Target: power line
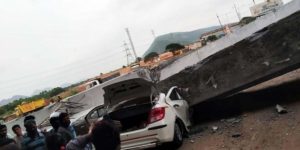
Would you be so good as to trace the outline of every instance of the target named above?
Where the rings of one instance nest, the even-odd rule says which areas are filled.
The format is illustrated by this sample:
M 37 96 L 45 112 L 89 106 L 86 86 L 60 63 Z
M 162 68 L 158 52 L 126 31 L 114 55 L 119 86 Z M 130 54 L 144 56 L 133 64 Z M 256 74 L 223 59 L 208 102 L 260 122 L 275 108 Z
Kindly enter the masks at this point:
M 116 52 L 111 53 L 111 55 L 106 55 L 105 57 L 107 58 L 99 58 L 97 55 L 92 57 L 97 57 L 98 58 L 94 60 L 88 59 L 81 59 L 85 61 L 81 61 L 79 66 L 76 63 L 73 63 L 66 65 L 54 68 L 47 70 L 42 71 L 33 73 L 34 74 L 28 74 L 21 77 L 12 79 L 6 80 L 3 82 L 2 83 L 0 82 L 2 85 L 5 84 L 10 84 L 11 87 L 13 87 L 13 85 L 17 85 L 18 86 L 22 84 L 16 84 L 19 83 L 29 83 L 36 80 L 36 78 L 30 79 L 31 80 L 25 79 L 26 80 L 25 82 L 24 79 L 27 75 L 27 77 L 31 78 L 35 75 L 39 75 L 39 77 L 47 78 L 48 76 L 52 77 L 54 77 L 50 75 L 56 75 L 56 77 L 59 73 L 58 70 L 61 71 L 65 71 L 72 70 L 70 71 L 78 70 L 79 67 L 80 66 L 86 65 L 84 66 L 90 66 L 90 64 L 99 63 L 99 62 L 103 62 L 108 59 L 112 60 L 111 59 L 112 56 L 119 56 L 114 54 L 116 54 L 120 53 L 116 51 Z M 146 42 L 142 44 L 139 44 L 139 46 L 141 46 L 149 44 L 149 42 Z M 15 84 L 11 85 L 12 81 Z M 24 80 L 23 81 L 19 82 L 18 81 L 20 80 Z M 78 62 L 80 61 L 75 61 Z M 90 58 L 92 58 L 91 56 Z M 82 68 L 84 67 L 80 67 Z M 119 60 L 119 57 L 118 58 Z M 75 65 L 77 66 L 74 66 Z M 68 67 L 69 66 L 71 67 Z
M 222 29 L 224 30 L 224 28 L 223 24 L 222 24 L 220 19 L 218 15 L 219 14 L 216 15 L 220 25 Z M 224 32 L 225 31 L 223 31 L 223 32 Z
M 26 78 L 27 77 L 31 77 L 33 76 L 42 74 L 46 72 L 53 72 L 55 70 L 65 69 L 67 67 L 75 65 L 77 65 L 77 63 L 81 63 L 79 64 L 85 63 L 89 61 L 94 58 L 97 58 L 98 61 L 100 55 L 101 55 L 103 58 L 103 56 L 104 55 L 100 54 L 98 55 L 94 55 L 91 57 L 86 57 L 83 59 L 77 60 L 73 62 L 72 63 L 57 67 L 49 69 L 49 70 L 40 71 L 25 75 L 15 78 L 6 80 L 4 81 L 0 81 L 1 84 L 5 82 L 17 80 Z M 110 50 L 108 50 L 110 55 L 108 55 L 104 56 L 105 57 L 109 57 L 115 55 L 115 54 L 119 53 L 119 50 L 115 52 Z M 76 67 L 78 66 L 74 66 Z M 121 49 L 121 46 L 120 47 Z
M 90 60 L 82 62 L 79 66 L 74 66 L 66 68 L 59 68 L 60 71 L 65 71 L 72 70 L 76 69 L 75 70 L 80 68 L 84 68 L 85 66 L 89 66 L 89 65 L 101 62 L 103 62 L 108 59 L 112 60 L 111 56 L 117 56 L 119 55 L 114 55 L 114 54 L 109 56 L 108 56 L 105 58 L 99 58 L 94 60 Z M 51 74 L 53 75 L 58 74 L 57 70 L 53 71 L 49 71 L 41 72 L 39 73 L 39 77 L 43 76 L 46 77 L 51 75 Z M 20 79 L 15 79 L 10 82 L 6 81 L 4 84 L 7 83 L 9 83 L 17 81 L 21 79 L 25 79 L 23 78 L 18 78 Z M 119 60 L 120 55 L 118 58 Z M 83 67 L 78 67 L 81 66 Z M 36 79 L 31 79 L 34 80 Z M 2 84 L 3 86 L 3 83 L 1 83 Z M 31 81 L 30 79 L 29 81 Z
M 31 82 L 31 80 L 27 81 L 24 81 L 26 82 L 22 81 L 17 83 L 11 84 L 8 86 L 7 86 L 0 88 L 1 89 L 6 89 L 6 91 L 9 87 L 18 87 L 17 90 L 26 88 L 27 87 L 29 86 L 27 85 L 31 85 L 36 84 L 38 83 Z M 67 70 L 71 70 L 71 72 L 75 73 L 79 72 L 77 73 L 83 72 L 80 70 L 85 70 L 88 68 L 84 67 L 80 67 L 82 68 L 75 68 L 75 70 L 71 68 L 61 68 L 65 70 L 65 71 Z M 112 58 L 108 57 L 107 58 L 99 60 L 98 62 L 97 60 L 97 63 L 92 62 L 88 62 L 85 64 L 91 64 L 89 65 L 85 65 L 90 67 L 92 66 L 96 66 L 95 65 L 99 66 L 99 62 L 101 62 L 107 59 L 111 59 Z M 56 74 L 56 76 L 49 76 L 52 78 L 57 79 L 62 78 L 58 76 L 65 75 L 65 74 L 60 73 L 62 74 Z M 47 75 L 40 78 L 39 79 L 39 80 L 43 79 L 47 79 L 48 78 L 49 80 L 48 75 Z M 115 64 L 120 62 L 115 61 L 111 61 L 114 62 L 109 64 Z M 121 55 L 117 55 L 115 56 L 120 56 L 118 57 L 114 58 L 116 59 L 116 58 L 120 60 L 120 57 Z M 16 90 L 17 89 L 13 88 L 12 90 Z M 34 79 L 32 80 L 37 81 L 38 80 Z M 45 75 L 45 73 L 41 74 L 44 75 Z M 22 83 L 24 84 L 19 84 Z M 94 67 L 93 69 L 95 69 Z M 10 81 L 9 83 L 11 83 Z M 26 87 L 24 87 L 25 85 Z
M 241 17 L 240 14 L 237 9 L 236 5 L 234 3 L 234 8 L 236 13 L 239 20 L 240 21 L 241 21 Z
M 70 64 L 54 68 L 52 68 L 52 69 L 39 72 L 37 72 L 33 74 L 28 74 L 23 76 L 16 79 L 9 79 L 11 80 L 15 80 L 24 79 L 24 77 L 32 77 L 33 75 L 37 75 L 44 74 L 46 72 L 48 74 L 54 73 L 55 70 L 61 70 L 59 69 L 65 70 L 65 68 L 72 65 L 76 65 L 77 64 L 73 63 L 71 64 Z M 75 62 L 80 62 L 81 64 L 86 61 L 91 59 L 86 58 L 81 61 L 77 61 Z M 217 15 L 219 22 L 221 25 L 222 26 L 223 26 L 220 19 L 218 15 Z M 131 39 L 130 35 L 129 30 L 130 29 L 126 28 L 129 34 L 129 38 Z M 152 32 L 155 37 L 155 34 L 153 30 L 152 31 Z M 72 68 L 77 67 L 79 66 L 73 66 L 75 67 L 70 67 Z M 98 57 L 94 55 L 93 57 Z M 114 53 L 113 55 L 117 53 L 119 52 Z M 7 82 L 7 81 L 8 80 L 4 81 Z M 110 50 L 109 52 L 111 52 Z M 1 80 L 0 82 L 1 84 Z M 132 40 L 131 41 L 132 43 Z M 132 44 L 133 46 L 133 43 Z M 134 46 L 133 47 L 134 49 Z M 134 52 L 135 54 L 135 51 Z
M 97 58 L 96 61 L 100 60 L 98 59 L 105 60 L 107 59 L 107 57 L 115 56 L 115 55 L 120 53 L 119 50 L 115 51 L 111 51 L 115 49 L 110 49 L 112 50 L 106 50 L 108 51 L 110 55 L 103 56 L 102 53 L 98 55 L 94 55 L 91 57 L 86 57 L 82 59 L 78 60 L 77 60 L 73 62 L 72 63 L 57 67 L 49 69 L 50 70 L 45 70 L 36 72 L 29 74 L 24 75 L 16 78 L 9 79 L 4 81 L 0 81 L 1 85 L 2 84 L 6 82 L 14 81 L 22 79 L 29 77 L 30 79 L 33 76 L 39 75 L 47 73 L 53 73 L 53 71 L 61 70 L 65 70 L 67 67 L 72 68 L 78 67 L 77 64 L 77 63 L 84 64 L 82 63 L 87 63 L 91 61 L 95 62 L 94 58 Z M 124 45 L 119 45 L 121 46 L 117 48 L 122 48 L 123 46 Z M 99 56 L 106 57 L 104 58 L 99 58 Z M 144 46 L 144 43 L 143 44 Z
M 13 87 L 18 87 L 17 89 L 23 89 L 19 87 L 24 87 L 23 88 L 30 86 L 29 85 L 39 84 L 37 82 L 27 81 L 22 81 L 22 82 L 10 84 L 10 85 L 4 87 L 0 87 L 0 89 L 7 89 Z M 86 65 L 87 67 L 76 68 L 78 69 L 76 70 L 77 69 L 72 69 L 69 73 L 71 74 L 70 72 L 72 72 L 72 74 L 78 73 L 79 73 L 86 70 L 92 70 L 88 68 L 93 68 L 91 69 L 96 70 L 94 66 L 99 66 L 99 64 L 98 63 L 94 63 L 90 65 Z M 58 79 L 62 78 L 59 76 L 64 76 L 65 78 L 66 74 L 60 73 L 61 74 L 56 74 L 56 76 L 49 76 L 53 79 Z M 47 76 L 40 76 L 42 77 L 38 78 L 40 80 L 34 79 L 34 81 L 39 81 L 45 79 L 49 79 L 49 77 Z M 116 61 L 111 61 L 114 62 L 109 64 L 115 64 L 119 62 Z M 118 59 L 123 57 L 121 57 L 119 55 Z M 14 88 L 13 90 L 15 90 Z M 21 83 L 23 84 L 20 84 Z

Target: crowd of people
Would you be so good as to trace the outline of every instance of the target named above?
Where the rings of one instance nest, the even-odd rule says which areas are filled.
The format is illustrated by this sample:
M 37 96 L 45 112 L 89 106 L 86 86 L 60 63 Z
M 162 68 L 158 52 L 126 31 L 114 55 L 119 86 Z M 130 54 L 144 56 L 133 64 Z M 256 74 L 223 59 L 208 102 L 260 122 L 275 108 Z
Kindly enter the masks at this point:
M 91 125 L 88 133 L 84 135 L 78 136 L 77 135 L 75 130 L 71 123 L 68 113 L 53 112 L 50 116 L 49 122 L 53 128 L 48 132 L 39 130 L 35 121 L 35 117 L 31 115 L 24 118 L 24 126 L 27 133 L 23 134 L 22 129 L 20 125 L 13 125 L 12 130 L 16 136 L 13 138 L 9 138 L 7 134 L 7 128 L 5 124 L 0 124 L 0 150 L 94 150 L 92 149 L 101 150 L 120 150 L 120 135 L 118 127 L 114 123 L 113 121 L 105 119 L 100 121 L 97 121 Z

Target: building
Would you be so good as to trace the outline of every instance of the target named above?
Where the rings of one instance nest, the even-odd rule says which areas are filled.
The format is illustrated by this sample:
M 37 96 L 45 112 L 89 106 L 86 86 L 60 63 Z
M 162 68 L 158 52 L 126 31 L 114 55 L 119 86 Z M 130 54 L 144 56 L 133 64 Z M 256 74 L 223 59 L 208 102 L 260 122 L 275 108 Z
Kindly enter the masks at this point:
M 203 46 L 202 42 L 203 41 L 199 40 L 195 42 L 187 45 L 185 46 L 186 48 L 186 50 L 195 50 Z M 185 50 L 184 52 L 186 52 Z
M 101 76 L 98 76 L 92 79 L 92 80 L 96 80 L 99 79 L 103 81 L 101 82 L 105 82 L 112 79 L 117 77 L 128 73 L 132 71 L 132 68 L 130 67 L 124 67 L 126 66 L 123 67 L 118 69 L 110 72 L 109 73 L 101 74 L 99 75 Z
M 166 52 L 164 53 L 163 53 L 159 55 L 159 59 L 160 61 L 164 61 L 170 59 L 174 56 L 172 52 Z
M 240 28 L 240 27 L 239 23 L 232 23 L 228 24 L 221 28 L 218 28 L 209 32 L 207 32 L 201 35 L 200 40 L 198 41 L 202 42 L 200 41 L 205 41 L 209 38 L 208 37 L 212 36 L 216 36 L 217 38 L 218 39 L 226 35 L 227 34 L 229 34 L 233 32 L 238 28 Z
M 251 7 L 250 8 L 251 13 L 253 17 L 264 15 L 270 12 L 274 11 L 279 8 L 279 7 L 283 5 L 283 4 L 282 0 L 266 0 L 265 2 L 257 4 Z
M 202 35 L 200 38 L 200 39 L 204 40 L 208 40 L 206 39 L 210 36 L 217 36 L 215 37 L 219 38 L 225 35 L 225 32 L 223 28 L 219 28 L 212 31 L 208 32 L 207 32 L 203 34 Z

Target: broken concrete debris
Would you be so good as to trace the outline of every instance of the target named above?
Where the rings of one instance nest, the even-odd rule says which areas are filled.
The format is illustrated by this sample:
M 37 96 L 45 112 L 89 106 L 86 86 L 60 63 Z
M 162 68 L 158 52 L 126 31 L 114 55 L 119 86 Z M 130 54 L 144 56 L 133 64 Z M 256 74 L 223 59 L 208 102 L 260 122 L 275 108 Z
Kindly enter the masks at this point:
M 226 122 L 231 123 L 233 124 L 238 123 L 242 120 L 238 118 L 229 118 L 231 119 L 226 119 Z
M 216 126 L 212 126 L 212 131 L 215 133 L 218 129 L 218 127 Z
M 239 133 L 236 133 L 232 134 L 233 139 L 234 138 L 237 138 L 241 136 L 241 134 Z
M 283 114 L 287 113 L 287 110 L 283 107 L 281 105 L 277 104 L 276 107 L 276 109 L 279 114 Z
M 275 64 L 279 64 L 283 63 L 288 62 L 292 59 L 288 58 L 286 58 L 286 59 L 279 61 L 275 62 Z
M 262 63 L 265 64 L 263 65 L 270 66 L 270 63 L 267 61 L 266 61 Z
M 191 139 L 190 142 L 190 143 L 194 143 L 195 141 Z
M 212 75 L 208 80 L 206 83 L 206 85 L 210 83 L 211 83 L 212 87 L 216 89 L 217 89 L 218 86 L 215 80 L 214 75 Z

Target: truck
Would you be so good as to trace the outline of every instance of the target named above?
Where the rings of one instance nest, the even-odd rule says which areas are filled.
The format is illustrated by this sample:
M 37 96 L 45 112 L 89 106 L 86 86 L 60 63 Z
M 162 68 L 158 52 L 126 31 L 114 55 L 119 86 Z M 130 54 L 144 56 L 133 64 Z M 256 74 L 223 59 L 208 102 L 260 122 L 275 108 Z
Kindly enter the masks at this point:
M 42 98 L 43 99 L 39 99 L 31 102 L 24 102 L 16 107 L 15 109 L 17 117 L 18 116 L 23 116 L 29 113 L 42 108 L 47 105 L 46 100 Z
M 90 81 L 86 83 L 85 82 L 85 87 L 86 89 L 90 89 L 91 88 L 101 84 L 102 82 L 98 80 L 93 80 L 91 81 Z

